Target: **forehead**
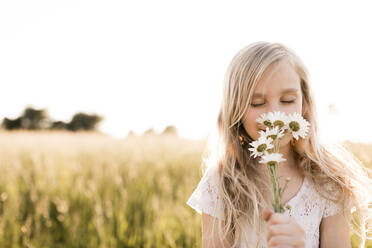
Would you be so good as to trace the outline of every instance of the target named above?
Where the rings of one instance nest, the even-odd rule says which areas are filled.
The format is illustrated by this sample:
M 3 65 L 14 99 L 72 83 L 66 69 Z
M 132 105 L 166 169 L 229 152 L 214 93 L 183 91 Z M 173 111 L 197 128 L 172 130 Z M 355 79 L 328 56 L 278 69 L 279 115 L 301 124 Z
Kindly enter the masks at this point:
M 262 75 L 257 84 L 254 90 L 254 96 L 270 95 L 274 95 L 286 93 L 300 93 L 300 78 L 296 72 L 291 65 L 287 62 L 283 61 L 270 65 L 265 71 Z

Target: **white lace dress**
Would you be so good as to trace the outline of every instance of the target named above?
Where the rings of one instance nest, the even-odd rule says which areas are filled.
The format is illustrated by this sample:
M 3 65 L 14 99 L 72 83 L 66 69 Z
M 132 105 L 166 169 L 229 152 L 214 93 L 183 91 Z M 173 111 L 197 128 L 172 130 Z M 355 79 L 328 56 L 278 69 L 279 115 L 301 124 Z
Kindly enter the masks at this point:
M 286 204 L 291 206 L 291 210 L 284 212 L 285 215 L 295 218 L 305 231 L 306 235 L 306 248 L 319 248 L 319 228 L 322 218 L 333 215 L 341 211 L 341 207 L 333 202 L 322 197 L 316 191 L 311 180 L 305 177 L 302 186 L 295 196 L 289 200 Z M 186 203 L 200 214 L 203 212 L 218 218 L 222 220 L 223 212 L 221 208 L 221 202 L 219 197 L 217 184 L 218 182 L 218 174 L 217 167 L 208 167 L 196 188 Z M 242 236 L 240 243 L 240 248 L 250 248 L 255 246 L 257 240 L 253 232 L 248 229 L 247 233 L 250 235 L 247 239 L 249 243 L 248 245 Z M 266 231 L 265 229 L 264 237 L 266 237 Z M 265 248 L 267 244 L 265 240 Z

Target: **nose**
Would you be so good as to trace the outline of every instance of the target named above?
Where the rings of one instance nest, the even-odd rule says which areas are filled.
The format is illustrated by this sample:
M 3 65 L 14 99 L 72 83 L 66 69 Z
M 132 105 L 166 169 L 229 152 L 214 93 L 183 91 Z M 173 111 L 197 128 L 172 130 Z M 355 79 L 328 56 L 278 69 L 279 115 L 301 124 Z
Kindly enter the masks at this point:
M 281 106 L 277 103 L 269 103 L 271 104 L 267 104 L 267 107 L 266 112 L 277 112 L 275 111 L 285 112 L 283 107 Z

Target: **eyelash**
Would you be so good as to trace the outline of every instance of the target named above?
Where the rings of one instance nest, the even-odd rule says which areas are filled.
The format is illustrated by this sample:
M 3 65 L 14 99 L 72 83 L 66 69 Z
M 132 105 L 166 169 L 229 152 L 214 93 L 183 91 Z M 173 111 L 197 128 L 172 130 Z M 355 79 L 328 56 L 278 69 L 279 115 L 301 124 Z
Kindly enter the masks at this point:
M 296 100 L 293 100 L 289 101 L 282 101 L 283 103 L 288 104 L 292 103 Z M 263 105 L 264 104 L 251 104 L 251 106 L 256 107 Z

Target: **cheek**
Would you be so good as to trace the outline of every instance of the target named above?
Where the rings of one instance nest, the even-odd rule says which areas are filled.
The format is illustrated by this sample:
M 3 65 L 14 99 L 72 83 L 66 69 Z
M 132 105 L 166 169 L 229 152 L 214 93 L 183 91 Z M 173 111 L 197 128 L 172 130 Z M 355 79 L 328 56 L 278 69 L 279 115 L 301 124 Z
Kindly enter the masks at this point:
M 300 113 L 298 114 L 302 114 L 302 103 L 303 102 L 299 101 L 297 102 L 295 103 L 297 104 L 292 104 L 283 110 L 286 114 L 291 114 L 295 112 Z
M 289 109 L 288 109 L 285 111 L 283 112 L 286 112 L 287 116 L 289 114 L 291 114 L 295 112 L 301 114 L 302 114 L 302 110 L 301 106 L 296 106 L 298 105 L 294 106 L 293 106 Z
M 245 116 L 243 123 L 244 127 L 248 134 L 249 135 L 254 139 L 256 139 L 258 136 L 257 124 L 256 119 L 260 117 L 261 112 L 253 110 L 249 110 Z
M 302 101 L 300 101 L 296 104 L 295 111 L 296 112 L 300 114 L 302 114 Z

